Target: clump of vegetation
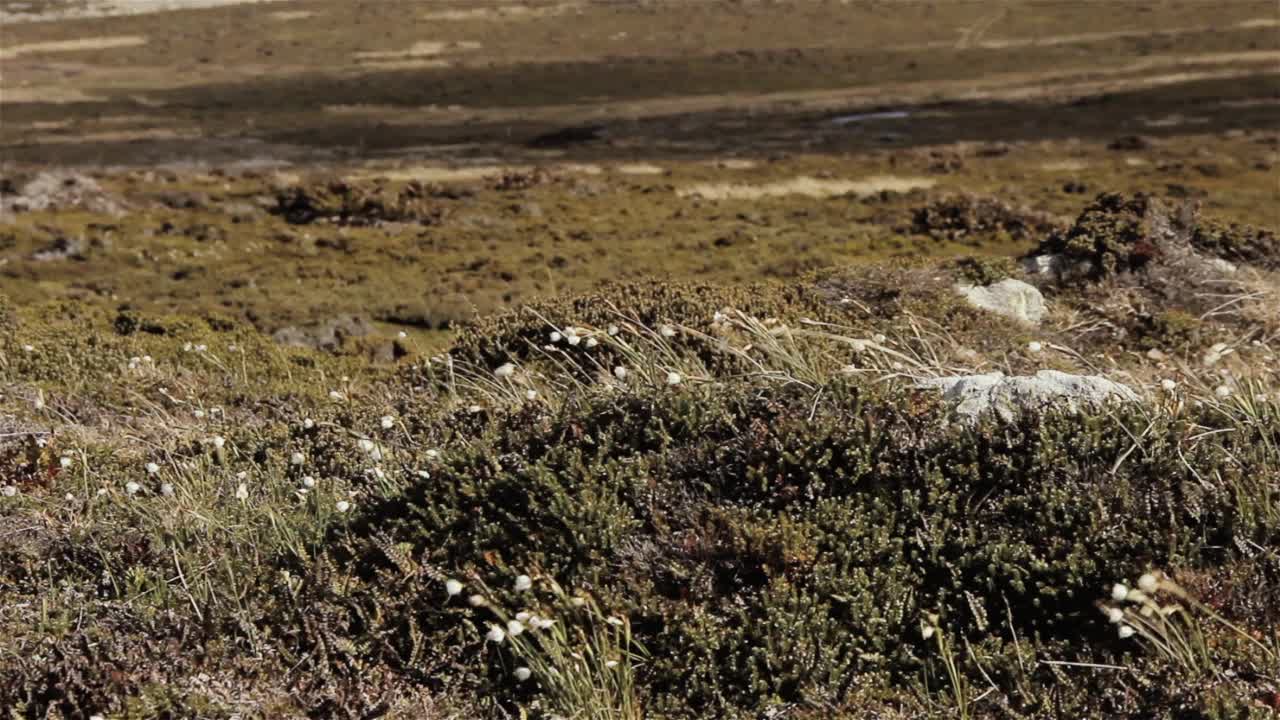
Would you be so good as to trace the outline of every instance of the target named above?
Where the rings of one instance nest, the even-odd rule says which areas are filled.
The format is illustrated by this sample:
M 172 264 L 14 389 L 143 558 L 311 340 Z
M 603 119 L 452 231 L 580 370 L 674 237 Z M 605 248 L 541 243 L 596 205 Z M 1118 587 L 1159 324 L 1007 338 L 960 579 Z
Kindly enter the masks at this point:
M 1019 275 L 1018 263 L 1011 257 L 965 257 L 955 262 L 954 271 L 959 281 L 970 284 L 981 286 L 987 286 Z
M 276 205 L 272 210 L 273 214 L 280 215 L 290 224 L 303 225 L 321 220 L 336 224 L 357 226 L 375 224 L 381 222 L 410 222 L 426 225 L 438 224 L 444 209 L 437 203 L 432 203 L 432 197 L 438 190 L 413 180 L 395 191 L 381 183 L 356 183 L 338 180 L 307 186 L 293 186 L 280 190 L 276 196 Z
M 1084 209 L 1067 231 L 1052 234 L 1042 242 L 1034 254 L 1058 256 L 1074 264 L 1085 264 L 1089 269 L 1088 276 L 1094 279 L 1143 269 L 1163 255 L 1152 217 L 1161 211 L 1158 201 L 1142 193 L 1129 197 L 1116 193 L 1103 193 Z
M 995 241 L 1003 245 L 1041 237 L 1059 228 L 1056 219 L 1046 214 L 1014 207 L 999 199 L 966 195 L 957 195 L 934 201 L 913 210 L 911 224 L 906 230 L 914 234 L 927 235 L 938 240 L 977 243 Z
M 1280 242 L 1273 231 L 1239 223 L 1226 223 L 1206 218 L 1198 224 L 1191 237 L 1191 243 L 1197 249 L 1208 254 L 1233 262 L 1249 264 L 1272 271 L 1280 270 Z

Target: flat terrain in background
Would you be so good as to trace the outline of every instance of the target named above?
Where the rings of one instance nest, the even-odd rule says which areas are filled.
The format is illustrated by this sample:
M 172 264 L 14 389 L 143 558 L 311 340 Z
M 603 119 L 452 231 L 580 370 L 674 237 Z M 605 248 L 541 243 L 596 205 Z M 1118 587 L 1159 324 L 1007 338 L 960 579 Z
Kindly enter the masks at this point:
M 1030 239 L 972 231 L 962 238 L 909 231 L 911 214 L 933 197 L 981 192 L 1031 211 L 1069 217 L 1094 193 L 1111 188 L 1207 197 L 1208 211 L 1225 219 L 1276 225 L 1280 21 L 1272 2 L 632 2 L 310 1 L 207 3 L 208 8 L 152 13 L 158 2 L 6 2 L 3 30 L 0 159 L 11 188 L 47 165 L 67 165 L 92 174 L 121 209 L 109 223 L 72 212 L 5 212 L 0 261 L 7 291 L 20 301 L 62 296 L 175 310 L 218 308 L 270 330 L 349 314 L 426 334 L 535 295 L 589 288 L 602 280 L 644 277 L 740 280 L 789 277 L 816 267 L 888 256 L 1023 251 Z M 396 193 L 412 179 L 437 187 L 406 222 L 297 225 L 272 214 L 280 189 L 326 187 L 336 178 L 353 193 Z M 34 261 L 69 243 L 80 249 L 73 262 Z

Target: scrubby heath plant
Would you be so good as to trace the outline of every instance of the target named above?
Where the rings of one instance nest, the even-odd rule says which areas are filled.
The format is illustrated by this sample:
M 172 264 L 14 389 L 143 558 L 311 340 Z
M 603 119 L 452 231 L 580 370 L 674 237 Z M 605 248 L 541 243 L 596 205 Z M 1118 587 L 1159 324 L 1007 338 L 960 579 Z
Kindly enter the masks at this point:
M 1280 398 L 1270 321 L 1250 298 L 1202 321 L 1204 333 L 1156 355 L 1124 335 L 1104 341 L 1080 299 L 1102 287 L 1056 287 L 1050 321 L 1030 329 L 968 307 L 952 289 L 973 267 L 969 263 L 830 270 L 786 286 L 618 285 L 476 321 L 439 357 L 410 354 L 396 367 L 282 347 L 226 319 L 0 304 L 0 683 L 0 704 L 14 717 L 824 717 L 1264 717 L 1277 692 L 1274 628 L 1280 627 Z M 1009 421 L 954 422 L 946 403 L 920 379 L 971 372 L 1029 373 L 1042 368 L 1106 374 L 1134 385 L 1143 402 L 1084 409 L 1033 408 Z M 1187 611 L 1147 617 L 1141 603 L 1098 604 L 1116 582 L 1152 571 L 1160 609 L 1175 602 Z M 1116 285 L 1145 290 L 1144 277 L 1118 265 Z M 1109 610 L 1117 609 L 1134 636 L 1121 638 Z

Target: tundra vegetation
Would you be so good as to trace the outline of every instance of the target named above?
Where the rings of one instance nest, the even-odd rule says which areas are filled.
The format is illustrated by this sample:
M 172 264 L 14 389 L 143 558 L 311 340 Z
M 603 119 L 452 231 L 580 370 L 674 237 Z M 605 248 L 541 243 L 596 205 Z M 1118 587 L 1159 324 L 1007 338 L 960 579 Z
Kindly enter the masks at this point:
M 1001 3 L 500 2 L 297 0 L 115 17 L 98 0 L 0 0 L 5 35 L 0 158 L 0 719 L 174 718 L 790 718 L 1268 719 L 1280 712 L 1280 206 L 1274 2 Z M 1094 403 L 1072 394 L 1081 388 L 1120 388 Z M 54 9 L 62 20 L 18 22 Z
M 406 337 L 396 364 L 284 345 L 230 317 L 106 310 L 72 302 L 6 305 L 0 317 L 4 404 L 1 587 L 5 615 L 3 704 L 17 717 L 300 715 L 542 714 L 569 717 L 751 717 L 784 710 L 797 717 L 1026 717 L 1143 716 L 1264 717 L 1274 710 L 1280 666 L 1280 389 L 1273 236 L 1254 227 L 1224 227 L 1158 198 L 1102 194 L 1030 252 L 1026 268 L 1058 263 L 1063 272 L 1029 273 L 1021 262 L 931 261 L 820 271 L 788 284 L 620 284 L 524 306 L 466 324 L 443 352 L 421 351 Z M 963 423 L 922 379 L 994 371 L 1026 375 L 1038 369 L 1105 374 L 1136 389 L 1141 400 L 1070 410 L 1050 405 Z M 969 306 L 953 286 L 976 281 L 1020 277 L 1043 291 L 1051 312 L 1038 328 Z

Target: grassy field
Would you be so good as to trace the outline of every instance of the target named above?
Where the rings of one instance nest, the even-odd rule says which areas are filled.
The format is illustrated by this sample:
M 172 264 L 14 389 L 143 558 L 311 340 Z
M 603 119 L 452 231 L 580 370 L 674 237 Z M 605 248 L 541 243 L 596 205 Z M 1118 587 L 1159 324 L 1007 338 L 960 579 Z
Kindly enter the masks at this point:
M 285 0 L 152 13 L 138 3 L 0 2 L 0 718 L 1214 718 L 1271 718 L 1280 710 L 1280 187 L 1280 19 L 1272 2 L 498 2 Z M 937 387 L 956 375 L 1099 375 L 1129 388 L 1122 401 L 969 416 Z M 1030 282 L 1047 303 L 1038 325 L 972 307 L 957 288 Z

